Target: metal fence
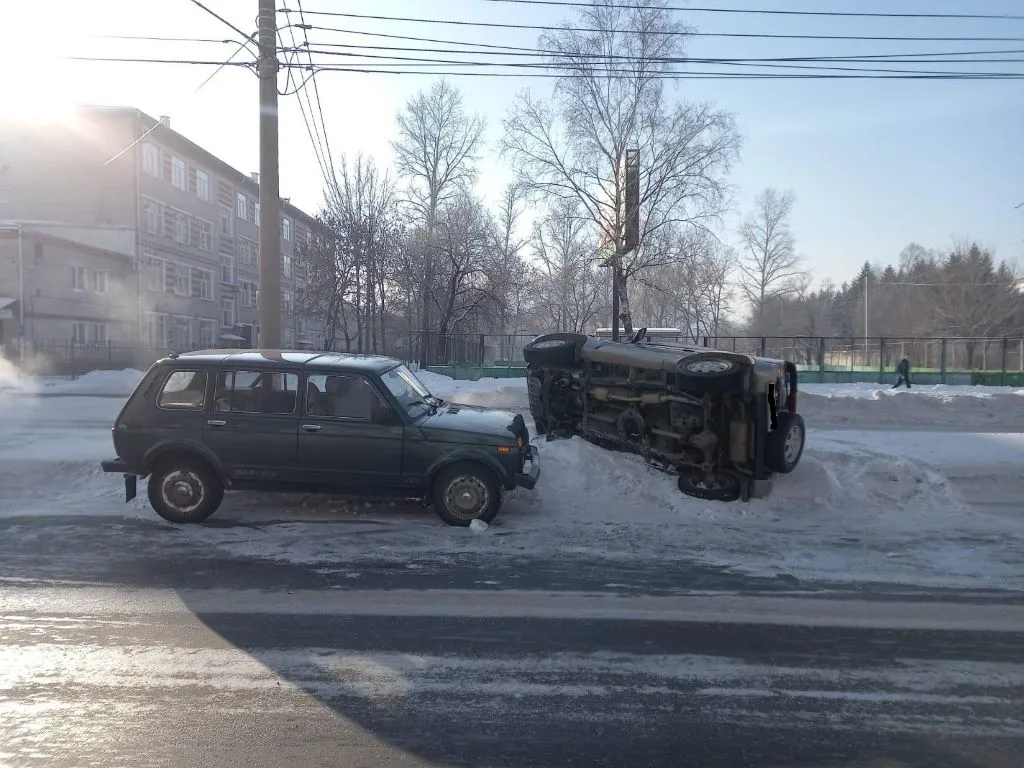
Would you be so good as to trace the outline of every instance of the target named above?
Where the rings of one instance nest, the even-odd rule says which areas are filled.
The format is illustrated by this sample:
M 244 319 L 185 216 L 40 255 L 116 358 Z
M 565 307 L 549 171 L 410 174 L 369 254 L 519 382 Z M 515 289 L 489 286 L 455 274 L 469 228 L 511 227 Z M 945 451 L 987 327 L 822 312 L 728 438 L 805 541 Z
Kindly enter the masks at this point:
M 1024 338 L 993 338 L 733 337 L 678 338 L 679 343 L 795 361 L 808 381 L 883 381 L 891 378 L 899 359 L 908 358 L 914 379 L 920 383 L 990 384 L 1024 386 Z M 525 364 L 521 349 L 536 333 L 494 334 L 449 334 L 408 332 L 391 334 L 370 345 L 343 345 L 339 351 L 383 354 L 462 377 L 520 375 Z M 68 341 L 51 341 L 33 344 L 27 355 L 32 371 L 42 375 L 78 375 L 91 370 L 143 369 L 172 350 L 168 347 L 109 344 L 79 344 Z

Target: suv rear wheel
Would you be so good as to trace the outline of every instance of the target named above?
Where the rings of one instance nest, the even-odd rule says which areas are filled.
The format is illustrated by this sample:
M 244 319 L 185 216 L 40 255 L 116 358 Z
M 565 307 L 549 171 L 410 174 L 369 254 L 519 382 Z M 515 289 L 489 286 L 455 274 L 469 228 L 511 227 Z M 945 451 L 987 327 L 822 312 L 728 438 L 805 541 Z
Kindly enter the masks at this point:
M 148 495 L 153 509 L 163 518 L 174 523 L 184 524 L 201 522 L 214 513 L 222 501 L 224 490 L 222 483 L 207 463 L 201 459 L 185 455 L 176 455 L 161 460 L 149 478 Z
M 765 448 L 765 462 L 770 470 L 783 474 L 788 474 L 796 468 L 801 458 L 805 441 L 805 427 L 803 418 L 800 414 L 782 410 L 779 414 L 778 428 L 768 435 Z
M 526 362 L 531 365 L 536 366 L 562 368 L 575 368 L 578 363 L 578 349 L 586 341 L 587 337 L 581 334 L 563 333 L 553 333 L 540 336 L 527 343 L 523 349 L 523 355 Z
M 471 462 L 459 462 L 442 469 L 435 478 L 433 489 L 433 500 L 438 514 L 448 525 L 467 527 L 475 518 L 489 524 L 498 513 L 501 503 L 501 489 L 493 473 L 485 467 Z

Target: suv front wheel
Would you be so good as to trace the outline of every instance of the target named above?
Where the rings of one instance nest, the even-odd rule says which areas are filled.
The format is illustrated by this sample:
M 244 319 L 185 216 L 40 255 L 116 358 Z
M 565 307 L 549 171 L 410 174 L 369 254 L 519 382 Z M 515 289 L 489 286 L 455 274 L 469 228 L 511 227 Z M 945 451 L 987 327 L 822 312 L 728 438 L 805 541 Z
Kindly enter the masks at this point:
M 494 474 L 488 468 L 469 462 L 459 462 L 442 469 L 435 478 L 433 489 L 433 500 L 438 514 L 445 523 L 455 526 L 467 527 L 475 519 L 489 524 L 498 513 L 501 503 L 501 489 Z
M 206 462 L 187 456 L 176 456 L 161 460 L 149 478 L 148 495 L 153 509 L 162 517 L 170 522 L 182 524 L 201 522 L 214 513 L 223 499 L 224 488 L 219 479 Z

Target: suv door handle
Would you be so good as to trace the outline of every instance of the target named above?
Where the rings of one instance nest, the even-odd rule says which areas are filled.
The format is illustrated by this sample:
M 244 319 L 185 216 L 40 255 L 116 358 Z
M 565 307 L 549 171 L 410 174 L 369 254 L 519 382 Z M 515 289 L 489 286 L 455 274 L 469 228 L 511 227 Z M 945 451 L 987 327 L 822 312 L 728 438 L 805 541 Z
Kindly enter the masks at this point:
M 206 423 L 208 426 L 215 427 L 221 427 L 226 426 L 227 421 L 216 419 L 208 419 Z
M 307 432 L 317 432 L 321 430 L 321 425 L 311 424 L 302 424 L 302 429 Z

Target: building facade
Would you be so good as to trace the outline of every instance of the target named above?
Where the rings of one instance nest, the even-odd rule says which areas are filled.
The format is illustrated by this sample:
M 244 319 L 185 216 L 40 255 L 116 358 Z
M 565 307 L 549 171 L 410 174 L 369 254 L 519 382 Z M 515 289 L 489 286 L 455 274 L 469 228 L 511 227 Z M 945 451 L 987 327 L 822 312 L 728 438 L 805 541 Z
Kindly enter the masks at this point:
M 166 119 L 157 120 L 133 108 L 82 107 L 65 120 L 40 126 L 9 121 L 0 123 L 0 299 L 11 298 L 27 340 L 69 339 L 81 343 L 134 342 L 157 350 L 259 344 L 259 308 L 260 219 L 258 175 L 241 173 L 172 129 Z M 320 346 L 323 332 L 296 312 L 296 300 L 306 274 L 297 257 L 317 223 L 314 218 L 282 199 L 280 220 L 274 224 L 282 239 L 282 347 Z M 20 231 L 20 270 L 17 286 L 3 266 L 14 231 Z M 58 245 L 60 234 L 90 232 L 94 245 L 81 233 Z M 37 246 L 45 229 L 51 245 Z

